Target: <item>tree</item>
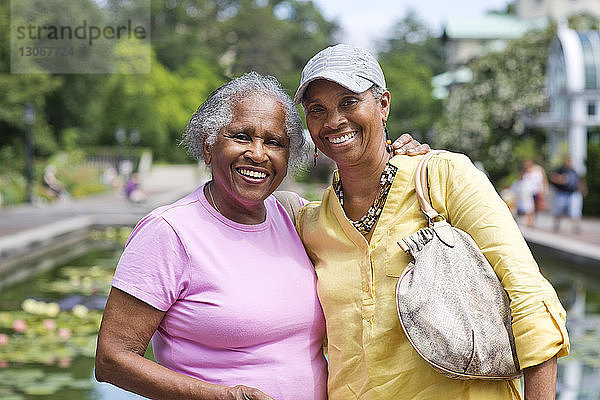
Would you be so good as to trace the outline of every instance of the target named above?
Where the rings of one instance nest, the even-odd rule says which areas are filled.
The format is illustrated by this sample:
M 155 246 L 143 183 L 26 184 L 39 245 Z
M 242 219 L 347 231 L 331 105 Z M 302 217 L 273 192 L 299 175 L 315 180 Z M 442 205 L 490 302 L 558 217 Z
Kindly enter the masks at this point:
M 254 0 L 239 0 L 236 14 L 224 22 L 224 38 L 229 42 L 222 59 L 229 75 L 236 76 L 251 70 L 275 76 L 291 94 L 297 87 L 301 70 L 307 61 L 320 50 L 332 44 L 332 39 L 338 29 L 337 25 L 326 20 L 319 12 L 311 1 L 283 0 L 272 0 L 263 5 Z
M 212 63 L 217 64 L 224 50 L 225 40 L 223 29 L 223 23 L 237 7 L 238 0 L 188 0 L 184 1 L 170 0 L 151 0 L 151 25 L 152 45 L 156 53 L 157 60 L 169 69 L 174 70 L 188 63 L 191 58 L 200 58 Z M 116 8 L 120 2 L 130 3 L 126 0 L 110 0 Z
M 379 60 L 386 77 L 386 81 L 391 94 L 392 106 L 388 123 L 391 136 L 394 138 L 407 131 L 422 140 L 427 140 L 426 136 L 437 119 L 441 109 L 441 103 L 432 97 L 432 91 L 431 80 L 434 73 L 442 72 L 444 64 L 442 44 L 423 23 L 413 11 L 409 11 L 405 17 L 397 22 L 392 30 L 392 35 L 379 45 Z
M 538 152 L 545 142 L 544 132 L 525 129 L 523 118 L 526 113 L 537 114 L 546 108 L 546 100 L 544 95 L 545 81 L 545 68 L 549 46 L 555 31 L 553 27 L 543 31 L 529 33 L 520 39 L 512 41 L 504 51 L 487 54 L 469 64 L 474 76 L 471 81 L 453 89 L 444 104 L 444 118 L 435 126 L 436 135 L 435 146 L 468 154 L 474 160 L 482 162 L 493 181 L 497 180 L 517 170 L 519 162 L 515 150 L 524 138 L 532 138 L 537 145 Z
M 406 131 L 422 140 L 426 140 L 426 135 L 439 115 L 441 104 L 438 100 L 432 99 L 431 71 L 427 66 L 417 62 L 415 54 L 411 53 L 390 53 L 380 60 L 386 77 L 386 81 L 391 95 L 391 108 L 387 125 L 391 135 L 394 139 Z
M 190 117 L 209 94 L 222 83 L 219 72 L 211 65 L 200 59 L 191 59 L 177 71 L 171 71 L 159 63 L 153 53 L 150 74 L 114 74 L 109 76 L 104 85 L 105 89 L 97 101 L 95 112 L 96 127 L 90 127 L 88 144 L 112 145 L 116 143 L 115 132 L 119 129 L 123 129 L 127 132 L 137 131 L 140 135 L 139 145 L 152 148 L 157 158 L 173 162 L 181 162 L 186 160 L 185 150 L 177 145 Z
M 0 173 L 9 168 L 15 168 L 22 170 L 24 166 L 23 145 L 24 134 L 23 107 L 25 103 L 35 104 L 36 110 L 35 124 L 33 128 L 36 153 L 47 154 L 56 149 L 56 143 L 52 135 L 51 127 L 48 123 L 45 111 L 46 103 L 45 96 L 50 93 L 62 84 L 61 78 L 43 74 L 11 74 L 10 67 L 10 45 L 9 22 L 10 10 L 9 1 L 1 0 L 0 5 Z
M 401 54 L 413 54 L 417 63 L 427 66 L 431 71 L 435 75 L 442 73 L 446 70 L 443 44 L 440 38 L 436 37 L 428 26 L 420 18 L 414 10 L 408 10 L 407 14 L 401 19 L 394 24 L 391 35 L 378 45 L 380 56 L 392 53 Z

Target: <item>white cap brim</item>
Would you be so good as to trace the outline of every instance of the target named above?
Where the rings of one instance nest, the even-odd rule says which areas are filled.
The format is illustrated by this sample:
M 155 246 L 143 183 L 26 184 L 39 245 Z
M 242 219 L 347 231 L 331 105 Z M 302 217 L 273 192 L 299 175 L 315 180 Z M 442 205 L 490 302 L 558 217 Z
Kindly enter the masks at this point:
M 375 83 L 367 79 L 356 75 L 354 77 L 347 74 L 335 71 L 324 71 L 311 77 L 307 80 L 298 88 L 294 97 L 294 104 L 297 105 L 301 103 L 305 92 L 308 87 L 313 81 L 322 79 L 330 81 L 338 84 L 355 93 L 361 93 L 369 89 L 373 84 Z

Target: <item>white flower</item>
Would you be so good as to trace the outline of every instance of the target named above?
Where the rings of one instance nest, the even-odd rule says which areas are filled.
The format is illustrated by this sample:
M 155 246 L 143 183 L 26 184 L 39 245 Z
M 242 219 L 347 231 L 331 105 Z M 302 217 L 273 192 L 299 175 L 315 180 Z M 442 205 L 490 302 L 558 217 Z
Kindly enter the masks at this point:
M 72 311 L 74 315 L 80 318 L 82 318 L 86 317 L 88 313 L 88 309 L 86 306 L 79 304 L 73 307 Z
M 45 309 L 45 314 L 51 317 L 55 317 L 59 314 L 60 310 L 60 306 L 57 303 L 53 302 L 51 303 L 47 303 Z

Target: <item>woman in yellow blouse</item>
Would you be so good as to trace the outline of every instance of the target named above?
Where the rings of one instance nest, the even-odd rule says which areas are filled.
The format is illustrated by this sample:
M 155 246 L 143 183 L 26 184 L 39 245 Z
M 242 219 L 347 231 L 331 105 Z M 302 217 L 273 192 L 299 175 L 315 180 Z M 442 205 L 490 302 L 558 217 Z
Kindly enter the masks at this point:
M 385 88 L 385 79 L 377 61 L 365 51 L 348 45 L 337 45 L 321 51 L 308 62 L 303 71 L 295 102 L 303 104 L 308 128 L 316 147 L 338 164 L 332 184 L 325 192 L 321 202 L 311 203 L 301 210 L 298 220 L 298 231 L 316 268 L 318 293 L 326 318 L 329 365 L 328 395 L 330 400 L 373 399 L 522 399 L 519 381 L 451 380 L 433 370 L 412 348 L 401 328 L 396 313 L 394 289 L 397 279 L 410 260 L 396 242 L 426 225 L 414 192 L 414 170 L 421 157 L 391 156 L 386 144 L 386 123 L 390 108 L 390 94 Z M 552 287 L 542 276 L 508 209 L 485 176 L 463 154 L 445 153 L 435 156 L 429 163 L 429 176 L 432 205 L 453 225 L 471 235 L 490 262 L 511 299 L 512 324 L 519 362 L 524 371 L 525 394 L 527 399 L 551 399 L 555 396 L 557 357 L 568 355 L 569 343 L 565 325 L 565 312 Z

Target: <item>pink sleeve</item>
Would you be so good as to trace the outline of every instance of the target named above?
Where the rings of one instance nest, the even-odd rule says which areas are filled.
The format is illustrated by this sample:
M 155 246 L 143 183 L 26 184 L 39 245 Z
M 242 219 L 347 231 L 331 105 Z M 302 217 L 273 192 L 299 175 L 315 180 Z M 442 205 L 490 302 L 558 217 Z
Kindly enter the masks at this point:
M 120 259 L 111 285 L 129 294 L 162 311 L 167 311 L 174 302 L 185 294 L 189 281 L 186 271 L 189 271 L 189 258 L 181 241 L 171 226 L 160 216 L 150 214 L 139 221 L 130 236 Z

